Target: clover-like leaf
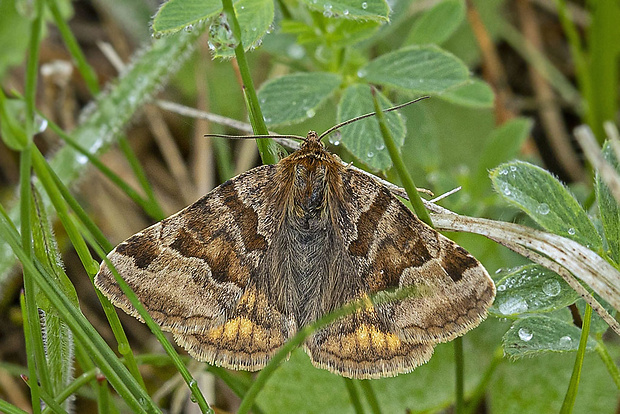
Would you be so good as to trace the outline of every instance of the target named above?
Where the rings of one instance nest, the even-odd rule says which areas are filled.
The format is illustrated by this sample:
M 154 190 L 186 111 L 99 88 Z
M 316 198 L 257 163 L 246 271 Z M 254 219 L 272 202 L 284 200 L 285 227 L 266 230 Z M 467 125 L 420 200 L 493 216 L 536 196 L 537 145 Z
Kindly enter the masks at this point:
M 525 265 L 509 271 L 496 283 L 497 291 L 494 303 L 490 309 L 491 313 L 499 317 L 516 317 L 525 313 L 551 312 L 573 304 L 580 297 L 558 274 L 538 265 Z
M 457 29 L 465 17 L 465 3 L 460 0 L 448 0 L 440 2 L 423 13 L 414 23 L 405 44 L 440 44 L 446 41 Z
M 328 17 L 343 17 L 349 19 L 356 19 L 380 21 L 387 21 L 389 16 L 389 6 L 385 0 L 302 0 L 310 8 L 321 12 Z
M 491 171 L 490 175 L 494 188 L 504 199 L 515 205 L 525 212 L 541 226 L 551 232 L 574 240 L 594 250 L 601 249 L 602 241 L 596 229 L 581 206 L 563 184 L 544 169 L 523 161 L 516 161 L 504 164 Z
M 463 106 L 477 108 L 488 108 L 493 106 L 494 97 L 494 93 L 490 86 L 486 82 L 476 79 L 472 79 L 472 80 L 464 84 L 453 89 L 450 89 L 440 95 L 441 99 L 445 100 L 452 103 Z
M 574 325 L 558 319 L 540 315 L 517 319 L 503 337 L 503 347 L 505 355 L 514 359 L 530 356 L 547 352 L 567 352 L 576 351 L 579 345 L 581 330 Z M 589 337 L 585 348 L 590 351 L 596 347 L 596 342 Z
M 376 119 L 372 117 L 357 121 L 340 129 L 341 136 L 340 140 L 329 138 L 334 145 L 340 142 L 358 159 L 374 170 L 385 170 L 393 164 L 386 148 Z M 338 105 L 338 122 L 342 122 L 367 113 L 375 111 L 371 91 L 369 85 L 358 84 L 347 87 Z M 389 112 L 385 114 L 387 123 L 396 144 L 400 148 L 403 144 L 406 132 L 405 126 L 401 115 L 396 112 Z M 377 92 L 378 99 L 383 108 L 388 108 L 394 105 L 382 94 Z
M 288 75 L 273 79 L 263 84 L 258 93 L 259 100 L 265 121 L 268 125 L 282 125 L 295 123 L 313 117 L 318 107 L 334 92 L 341 82 L 340 76 L 335 74 L 322 72 L 314 72 L 310 73 L 300 73 Z
M 371 83 L 405 89 L 406 91 L 423 94 L 438 94 L 463 84 L 469 80 L 469 72 L 465 64 L 452 54 L 432 45 L 424 46 L 409 46 L 381 56 L 362 67 L 358 72 L 358 76 Z
M 191 26 L 214 16 L 222 11 L 222 4 L 220 0 L 170 0 L 162 4 L 153 19 L 152 29 L 155 34 L 162 34 L 173 33 Z

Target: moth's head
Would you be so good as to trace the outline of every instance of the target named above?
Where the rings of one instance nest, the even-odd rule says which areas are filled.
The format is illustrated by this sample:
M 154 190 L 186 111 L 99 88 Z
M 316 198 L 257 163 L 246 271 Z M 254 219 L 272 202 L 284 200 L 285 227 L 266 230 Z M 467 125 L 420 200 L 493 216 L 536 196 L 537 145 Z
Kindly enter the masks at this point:
M 324 147 L 323 143 L 321 142 L 322 136 L 319 136 L 315 131 L 311 130 L 307 133 L 305 140 L 304 138 L 302 145 L 302 148 L 318 148 L 323 149 Z

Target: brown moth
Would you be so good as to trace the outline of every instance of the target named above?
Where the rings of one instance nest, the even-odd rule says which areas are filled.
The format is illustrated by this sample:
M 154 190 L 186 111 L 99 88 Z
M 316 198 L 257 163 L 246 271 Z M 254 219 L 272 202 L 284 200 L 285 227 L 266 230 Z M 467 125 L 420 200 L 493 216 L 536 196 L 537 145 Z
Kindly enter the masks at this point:
M 422 222 L 381 183 L 344 165 L 339 158 L 326 150 L 317 134 L 311 130 L 299 149 L 275 165 L 258 166 L 220 185 L 192 205 L 122 242 L 107 256 L 161 328 L 172 332 L 177 342 L 195 359 L 228 368 L 255 371 L 264 367 L 283 344 L 301 328 L 345 304 L 386 289 L 413 288 L 424 294 L 369 306 L 340 319 L 308 337 L 303 345 L 314 365 L 346 377 L 362 379 L 393 376 L 410 371 L 429 360 L 436 344 L 452 340 L 480 324 L 495 296 L 495 285 L 482 265 L 466 251 Z M 104 262 L 94 283 L 114 304 L 135 317 L 140 318 Z

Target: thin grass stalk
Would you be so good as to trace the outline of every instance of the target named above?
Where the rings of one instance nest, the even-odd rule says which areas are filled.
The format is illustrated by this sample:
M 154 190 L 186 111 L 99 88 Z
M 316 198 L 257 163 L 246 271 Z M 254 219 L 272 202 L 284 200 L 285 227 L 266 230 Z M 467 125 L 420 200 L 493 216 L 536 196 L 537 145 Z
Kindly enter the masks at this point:
M 580 341 L 576 356 L 575 362 L 568 389 L 564 399 L 564 401 L 560 411 L 561 414 L 569 414 L 573 412 L 580 380 L 587 343 L 589 335 L 592 316 L 592 308 L 590 305 L 586 304 L 583 320 Z
M 47 0 L 47 6 L 51 13 L 55 23 L 72 57 L 76 64 L 78 70 L 82 76 L 85 82 L 87 87 L 92 95 L 97 95 L 100 90 L 97 75 L 93 68 L 88 63 L 73 33 L 67 23 L 64 19 L 59 8 L 56 0 Z
M 223 8 L 231 24 L 233 34 L 238 41 L 238 45 L 234 49 L 240 73 L 243 83 L 243 89 L 248 109 L 251 124 L 256 135 L 268 135 L 269 133 L 263 117 L 252 78 L 242 42 L 241 29 L 231 0 L 222 0 Z M 272 140 L 266 139 L 256 139 L 257 144 L 261 158 L 264 164 L 274 164 L 278 162 L 275 150 L 272 149 L 275 145 Z
M 364 414 L 364 411 L 358 389 L 355 381 L 349 378 L 342 378 L 344 382 L 346 388 L 349 395 L 350 400 L 353 406 L 354 410 L 356 414 Z
M 371 381 L 367 380 L 360 380 L 359 383 L 363 391 L 365 397 L 370 407 L 373 414 L 381 414 L 382 412 L 376 394 L 372 385 Z

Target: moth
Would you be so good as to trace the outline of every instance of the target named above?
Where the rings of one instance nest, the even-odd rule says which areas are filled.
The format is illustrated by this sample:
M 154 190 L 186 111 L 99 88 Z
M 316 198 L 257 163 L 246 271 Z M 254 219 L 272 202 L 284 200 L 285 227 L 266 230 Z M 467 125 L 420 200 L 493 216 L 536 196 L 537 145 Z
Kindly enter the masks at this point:
M 311 334 L 302 345 L 314 365 L 346 377 L 363 379 L 393 376 L 409 372 L 430 359 L 436 344 L 452 340 L 477 326 L 484 319 L 495 294 L 494 283 L 482 265 L 467 251 L 422 222 L 383 185 L 371 177 L 344 165 L 339 157 L 327 151 L 316 132 L 310 131 L 298 150 L 276 164 L 256 167 L 223 183 L 190 206 L 122 242 L 107 256 L 156 322 L 196 359 L 227 368 L 259 371 L 288 339 L 303 327 L 350 302 L 362 300 L 384 290 L 415 289 L 419 294 L 364 307 Z M 140 318 L 104 262 L 95 278 L 95 285 L 117 306 L 134 317 Z

